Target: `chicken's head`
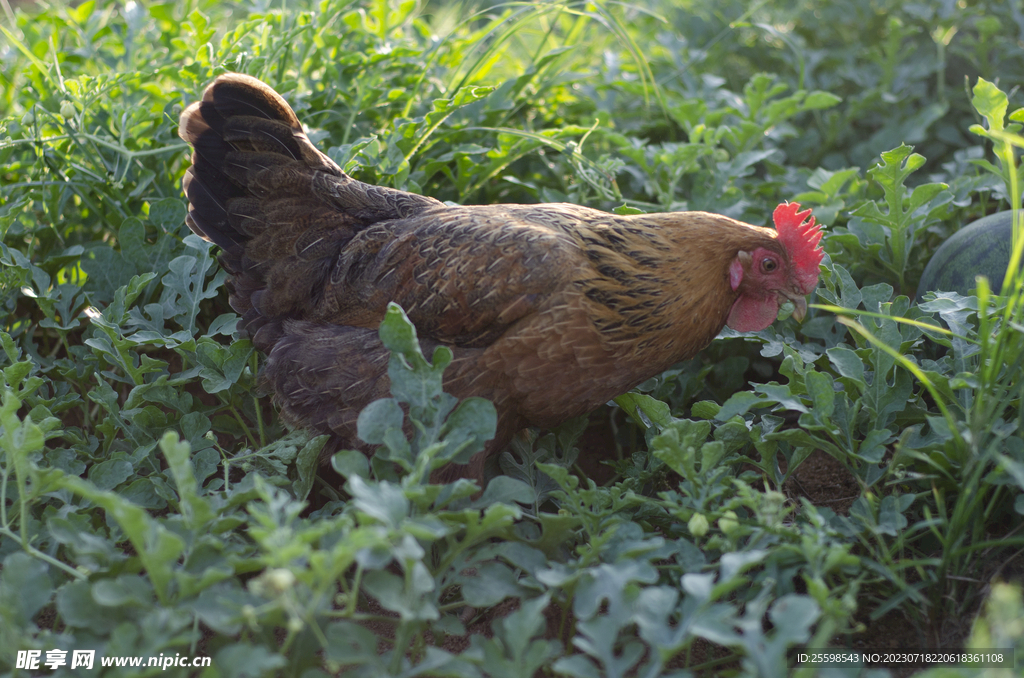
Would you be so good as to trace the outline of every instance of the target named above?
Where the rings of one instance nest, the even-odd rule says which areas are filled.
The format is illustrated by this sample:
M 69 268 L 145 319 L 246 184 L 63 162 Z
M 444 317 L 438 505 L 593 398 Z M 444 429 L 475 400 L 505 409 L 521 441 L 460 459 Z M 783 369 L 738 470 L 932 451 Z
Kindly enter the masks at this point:
M 783 203 L 774 210 L 773 218 L 778 234 L 776 240 L 778 247 L 756 247 L 751 251 L 739 250 L 729 269 L 730 286 L 740 294 L 732 306 L 726 325 L 737 331 L 758 331 L 767 327 L 776 319 L 780 306 L 788 300 L 795 304 L 794 317 L 802 321 L 807 309 L 805 297 L 813 291 L 818 281 L 819 265 L 823 257 L 819 244 L 822 233 L 809 209 L 801 212 L 799 203 Z

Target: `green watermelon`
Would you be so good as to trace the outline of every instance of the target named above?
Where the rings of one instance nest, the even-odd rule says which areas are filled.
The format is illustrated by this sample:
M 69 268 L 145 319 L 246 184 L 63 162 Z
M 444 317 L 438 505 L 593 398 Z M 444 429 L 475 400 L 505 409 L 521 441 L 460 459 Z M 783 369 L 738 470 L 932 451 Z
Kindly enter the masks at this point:
M 955 233 L 939 247 L 925 268 L 918 287 L 917 296 L 919 301 L 927 291 L 955 291 L 962 295 L 969 295 L 976 286 L 975 278 L 979 275 L 985 275 L 993 292 L 998 295 L 1009 263 L 1012 246 L 1012 209 L 987 216 L 972 223 Z

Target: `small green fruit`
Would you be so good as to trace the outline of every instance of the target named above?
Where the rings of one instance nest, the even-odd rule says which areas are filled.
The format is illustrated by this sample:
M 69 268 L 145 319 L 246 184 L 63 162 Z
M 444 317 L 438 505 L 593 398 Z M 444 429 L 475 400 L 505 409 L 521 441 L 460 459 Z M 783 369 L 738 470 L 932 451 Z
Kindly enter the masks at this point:
M 729 510 L 724 512 L 722 518 L 719 519 L 718 524 L 719 528 L 724 534 L 729 535 L 734 532 L 739 528 L 738 515 L 733 511 Z
M 709 520 L 701 513 L 695 513 L 690 519 L 687 524 L 689 532 L 695 537 L 699 538 L 705 536 L 709 529 Z
M 279 595 L 289 590 L 295 584 L 295 575 L 289 570 L 281 568 L 277 568 L 268 571 L 263 575 L 266 585 L 272 592 Z

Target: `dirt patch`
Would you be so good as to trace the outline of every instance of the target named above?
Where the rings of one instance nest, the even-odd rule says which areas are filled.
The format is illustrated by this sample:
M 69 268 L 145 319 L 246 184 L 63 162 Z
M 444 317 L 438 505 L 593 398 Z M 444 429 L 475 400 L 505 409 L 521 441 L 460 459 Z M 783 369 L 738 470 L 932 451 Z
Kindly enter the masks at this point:
M 616 446 L 616 433 L 613 429 L 610 418 L 614 413 L 608 408 L 600 408 L 590 415 L 587 428 L 577 442 L 576 446 L 579 450 L 577 461 L 578 466 L 582 469 L 586 477 L 593 480 L 597 485 L 602 486 L 612 481 L 616 474 L 612 465 L 606 462 L 613 462 L 619 458 L 619 452 Z
M 818 507 L 827 507 L 841 515 L 847 515 L 850 507 L 861 494 L 856 478 L 838 461 L 826 453 L 819 450 L 811 454 L 796 470 L 783 486 L 784 493 L 791 499 L 805 497 Z

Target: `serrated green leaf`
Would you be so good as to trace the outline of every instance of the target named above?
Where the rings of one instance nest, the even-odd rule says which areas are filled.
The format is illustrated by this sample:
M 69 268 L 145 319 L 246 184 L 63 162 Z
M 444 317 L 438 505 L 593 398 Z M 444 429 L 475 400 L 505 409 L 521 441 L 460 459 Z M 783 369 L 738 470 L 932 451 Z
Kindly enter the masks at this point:
M 213 264 L 210 252 L 213 245 L 192 234 L 183 239 L 186 246 L 194 250 L 193 254 L 182 255 L 171 260 L 168 264 L 168 273 L 164 275 L 163 282 L 165 288 L 174 291 L 174 295 L 166 298 L 165 302 L 168 312 L 166 317 L 173 318 L 190 336 L 195 334 L 196 327 L 195 320 L 199 312 L 199 306 L 202 301 L 216 296 L 226 277 L 226 272 L 222 270 L 217 272 L 209 283 L 205 280 Z
M 813 402 L 812 413 L 818 421 L 824 421 L 832 415 L 835 405 L 835 391 L 832 378 L 824 373 L 813 371 L 805 374 L 805 382 L 808 393 Z
M 447 419 L 442 430 L 442 434 L 448 446 L 444 459 L 462 463 L 468 462 L 470 457 L 484 449 L 486 442 L 494 438 L 497 425 L 497 411 L 491 402 L 482 398 L 467 398 L 460 403 Z
M 654 456 L 664 462 L 674 471 L 685 478 L 694 478 L 697 474 L 696 462 L 698 453 L 705 444 L 711 431 L 711 423 L 706 421 L 694 421 L 682 419 L 674 421 L 651 441 L 651 451 Z M 702 467 L 701 472 L 709 470 Z
M 980 77 L 972 90 L 972 105 L 987 121 L 989 131 L 998 132 L 1004 130 L 1004 122 L 1008 105 L 1007 95 L 994 84 Z

